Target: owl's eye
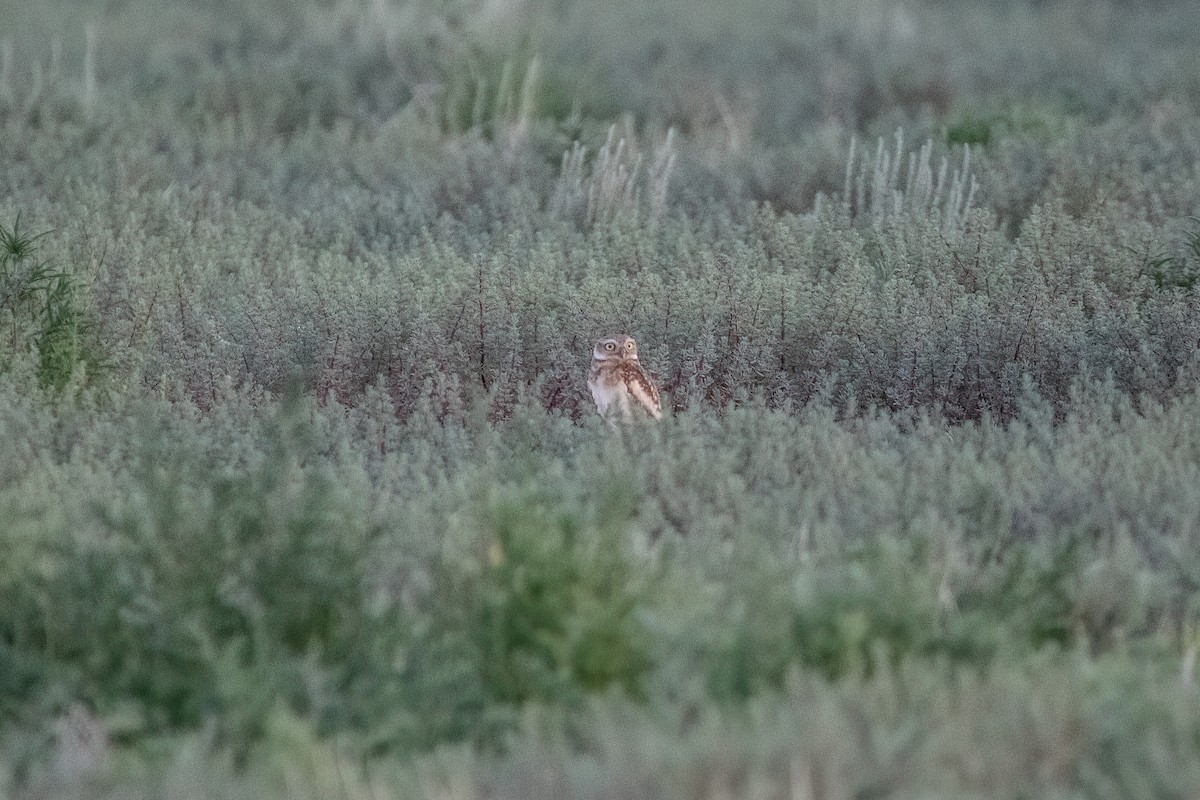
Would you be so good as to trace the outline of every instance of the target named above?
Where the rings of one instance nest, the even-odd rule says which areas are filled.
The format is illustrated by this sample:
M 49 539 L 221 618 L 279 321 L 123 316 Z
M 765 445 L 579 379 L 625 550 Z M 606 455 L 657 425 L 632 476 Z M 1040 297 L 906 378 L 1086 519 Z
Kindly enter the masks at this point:
M 607 342 L 604 346 L 607 351 L 611 351 L 615 350 L 616 346 L 614 342 Z
M 631 350 L 633 350 L 636 346 L 637 345 L 633 342 L 631 341 L 626 343 L 626 349 Z

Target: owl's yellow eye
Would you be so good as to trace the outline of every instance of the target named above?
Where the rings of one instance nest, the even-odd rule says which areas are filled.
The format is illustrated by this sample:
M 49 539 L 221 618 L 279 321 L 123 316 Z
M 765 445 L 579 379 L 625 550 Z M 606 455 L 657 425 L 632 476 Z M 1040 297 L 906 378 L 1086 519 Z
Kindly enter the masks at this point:
M 631 341 L 626 343 L 626 349 L 629 350 L 633 350 L 636 346 L 634 342 Z
M 606 350 L 611 351 L 615 349 L 616 345 L 612 342 L 607 342 L 604 346 Z

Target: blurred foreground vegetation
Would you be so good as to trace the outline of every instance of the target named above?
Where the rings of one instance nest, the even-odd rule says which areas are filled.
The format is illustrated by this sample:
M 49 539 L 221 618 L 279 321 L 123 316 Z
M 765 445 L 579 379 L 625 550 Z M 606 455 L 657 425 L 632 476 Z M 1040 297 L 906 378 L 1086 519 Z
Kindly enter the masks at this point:
M 389 0 L 65 3 L 0 9 L 0 790 L 12 797 L 377 797 L 510 798 L 1193 797 L 1200 793 L 1200 307 L 1200 8 L 1187 3 L 760 1 L 740 11 L 716 2 L 393 2 Z M 595 415 L 582 378 L 593 338 L 630 331 L 667 394 L 668 418 L 613 434 Z

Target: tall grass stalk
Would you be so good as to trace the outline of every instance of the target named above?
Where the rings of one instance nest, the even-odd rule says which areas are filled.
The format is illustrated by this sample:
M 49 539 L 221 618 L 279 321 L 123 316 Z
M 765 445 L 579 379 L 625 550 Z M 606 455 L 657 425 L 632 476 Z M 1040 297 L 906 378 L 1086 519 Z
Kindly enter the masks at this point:
M 15 99 L 12 81 L 13 59 L 13 52 L 12 41 L 9 37 L 0 38 L 0 98 L 10 103 Z
M 96 107 L 96 27 L 94 22 L 87 22 L 85 26 L 85 44 L 83 62 L 82 101 L 85 113 L 89 118 L 93 115 Z
M 868 160 L 865 153 L 859 158 L 857 138 L 852 136 L 847 158 L 843 186 L 843 207 L 856 220 L 869 220 L 874 226 L 903 215 L 932 215 L 944 231 L 961 228 L 967 211 L 972 207 L 978 186 L 971 168 L 971 153 L 969 145 L 963 144 L 959 164 L 952 166 L 949 156 L 943 155 L 935 172 L 932 164 L 933 142 L 927 139 L 918 151 L 905 154 L 903 128 L 894 133 L 894 147 L 889 151 L 882 137 L 878 138 L 873 158 Z

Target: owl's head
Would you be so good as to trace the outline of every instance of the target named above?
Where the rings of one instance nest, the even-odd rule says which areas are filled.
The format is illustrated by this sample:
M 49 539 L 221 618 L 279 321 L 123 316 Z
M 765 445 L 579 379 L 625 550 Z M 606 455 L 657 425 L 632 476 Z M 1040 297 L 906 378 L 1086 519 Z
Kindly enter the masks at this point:
M 637 343 L 631 336 L 621 334 L 600 339 L 594 347 L 593 356 L 594 360 L 638 360 Z

